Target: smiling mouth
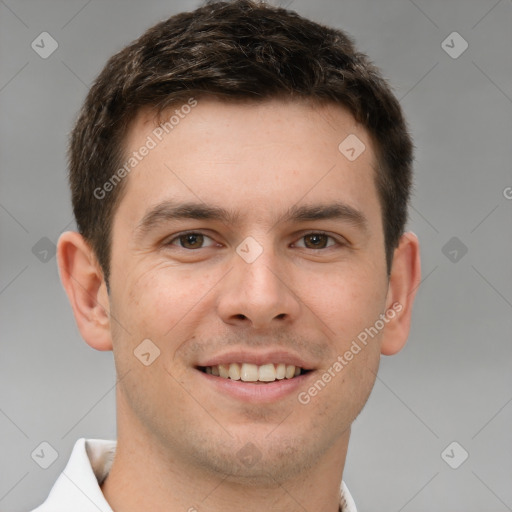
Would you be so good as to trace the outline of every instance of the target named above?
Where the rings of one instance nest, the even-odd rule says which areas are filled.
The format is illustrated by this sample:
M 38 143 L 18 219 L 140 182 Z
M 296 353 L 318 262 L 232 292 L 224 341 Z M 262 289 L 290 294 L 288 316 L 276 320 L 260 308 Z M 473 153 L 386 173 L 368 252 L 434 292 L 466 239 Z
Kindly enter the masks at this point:
M 269 383 L 285 379 L 292 379 L 310 371 L 297 366 L 284 364 L 284 363 L 257 365 L 249 363 L 232 363 L 230 364 L 221 364 L 213 366 L 198 367 L 199 370 L 210 375 L 225 379 L 238 380 L 245 382 L 262 383 Z

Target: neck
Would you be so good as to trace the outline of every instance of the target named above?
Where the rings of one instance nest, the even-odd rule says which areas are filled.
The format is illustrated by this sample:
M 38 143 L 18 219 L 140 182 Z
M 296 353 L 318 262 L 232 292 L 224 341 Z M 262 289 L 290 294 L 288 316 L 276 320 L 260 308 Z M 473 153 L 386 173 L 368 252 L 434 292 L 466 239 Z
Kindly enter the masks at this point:
M 141 427 L 133 428 L 134 424 L 119 421 L 117 447 L 115 457 L 109 474 L 101 488 L 104 495 L 113 510 L 117 512 L 137 512 L 141 510 L 198 512 L 206 509 L 212 512 L 237 512 L 241 509 L 250 512 L 270 509 L 274 511 L 299 512 L 306 510 L 321 510 L 329 512 L 338 512 L 340 505 L 340 488 L 350 432 L 348 431 L 315 462 L 306 470 L 289 480 L 265 482 L 242 481 L 231 477 L 206 471 L 192 461 L 186 461 L 178 454 L 171 453 L 157 442 Z

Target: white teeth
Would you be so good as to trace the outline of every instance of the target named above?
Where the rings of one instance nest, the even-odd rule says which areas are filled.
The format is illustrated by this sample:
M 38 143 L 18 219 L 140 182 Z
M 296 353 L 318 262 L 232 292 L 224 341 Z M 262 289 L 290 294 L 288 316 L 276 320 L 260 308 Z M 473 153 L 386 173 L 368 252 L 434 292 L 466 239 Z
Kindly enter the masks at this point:
M 240 376 L 241 380 L 247 382 L 256 382 L 258 379 L 258 368 L 257 366 L 253 364 L 243 363 L 241 367 Z
M 240 380 L 241 376 L 240 375 L 240 366 L 236 363 L 232 363 L 231 365 L 230 363 L 228 375 L 230 379 L 235 380 Z
M 275 380 L 276 380 L 276 370 L 273 364 L 267 364 L 259 367 L 258 372 L 258 377 L 260 381 L 267 382 L 271 382 Z
M 219 371 L 219 376 L 224 378 L 228 378 L 229 376 L 229 365 L 218 365 Z
M 287 365 L 286 368 L 285 377 L 288 379 L 293 378 L 295 373 L 295 366 L 291 365 Z
M 286 365 L 282 363 L 281 363 L 276 366 L 276 379 L 281 380 L 285 378 L 286 374 Z
M 289 379 L 301 375 L 301 368 L 293 365 L 287 365 L 283 363 L 275 364 L 265 364 L 260 366 L 249 363 L 232 363 L 228 365 L 226 364 L 205 367 L 205 372 L 214 376 L 218 376 L 222 378 L 229 378 L 233 380 L 241 380 L 245 382 L 272 382 L 276 380 Z

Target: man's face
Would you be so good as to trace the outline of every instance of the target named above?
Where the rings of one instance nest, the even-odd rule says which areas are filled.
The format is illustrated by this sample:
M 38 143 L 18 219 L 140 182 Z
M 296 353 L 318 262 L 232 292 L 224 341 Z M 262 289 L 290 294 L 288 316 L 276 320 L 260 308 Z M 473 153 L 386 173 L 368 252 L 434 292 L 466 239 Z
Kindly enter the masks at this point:
M 131 127 L 126 142 L 127 157 L 149 142 L 148 135 L 157 143 L 131 172 L 113 222 L 110 287 L 110 299 L 114 352 L 118 376 L 119 423 L 157 445 L 164 458 L 222 473 L 281 480 L 317 463 L 346 444 L 351 424 L 368 398 L 380 360 L 380 331 L 339 367 L 334 364 L 353 346 L 353 341 L 391 306 L 386 301 L 388 288 L 381 211 L 374 181 L 375 156 L 369 136 L 347 111 L 334 105 L 318 107 L 296 102 L 269 101 L 242 105 L 199 99 L 197 105 L 160 142 L 155 135 L 155 120 L 148 112 L 142 112 Z M 354 160 L 350 148 L 343 153 L 338 147 L 350 133 L 364 143 L 366 149 Z M 263 378 L 266 382 L 246 382 L 214 375 L 219 368 L 237 378 L 237 362 L 245 379 Z M 283 364 L 308 370 L 295 377 L 282 379 Z M 318 382 L 327 371 L 332 377 L 321 386 Z

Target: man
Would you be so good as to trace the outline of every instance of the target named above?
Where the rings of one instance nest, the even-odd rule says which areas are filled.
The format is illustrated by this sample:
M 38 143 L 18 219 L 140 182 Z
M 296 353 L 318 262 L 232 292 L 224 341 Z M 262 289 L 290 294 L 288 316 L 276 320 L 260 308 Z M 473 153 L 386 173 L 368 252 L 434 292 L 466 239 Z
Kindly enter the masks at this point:
M 39 511 L 217 511 L 246 510 L 355 512 L 356 508 L 342 477 L 352 423 L 363 407 L 374 384 L 381 354 L 398 353 L 408 337 L 413 299 L 420 280 L 419 245 L 414 234 L 404 232 L 411 179 L 412 144 L 398 103 L 379 73 L 344 33 L 307 20 L 290 11 L 241 0 L 209 4 L 161 22 L 109 60 L 91 89 L 72 134 L 70 148 L 70 176 L 73 205 L 79 231 L 63 233 L 57 246 L 60 274 L 84 340 L 96 350 L 113 350 L 117 374 L 118 442 L 79 439 L 63 473 Z

